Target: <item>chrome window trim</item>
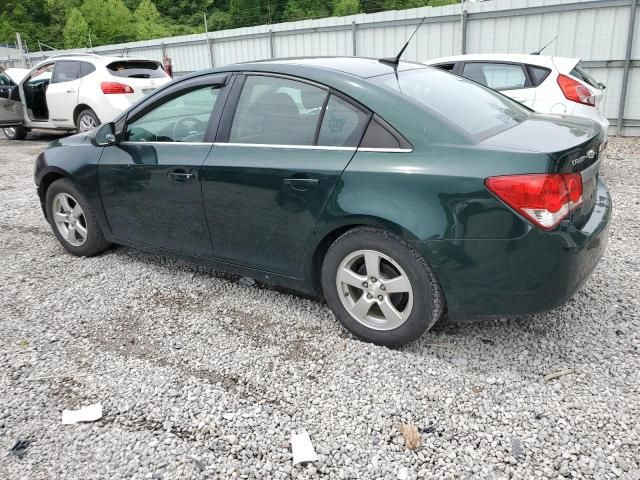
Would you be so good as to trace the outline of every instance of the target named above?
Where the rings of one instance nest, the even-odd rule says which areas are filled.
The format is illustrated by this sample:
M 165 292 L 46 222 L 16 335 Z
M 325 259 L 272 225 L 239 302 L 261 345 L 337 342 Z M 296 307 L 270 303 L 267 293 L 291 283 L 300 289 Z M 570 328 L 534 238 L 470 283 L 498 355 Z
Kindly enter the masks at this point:
M 383 148 L 365 147 L 357 148 L 358 152 L 379 152 L 386 153 L 411 153 L 414 149 L 406 148 Z
M 215 146 L 245 147 L 262 148 L 285 149 L 317 150 L 349 151 L 356 151 L 358 147 L 321 146 L 307 145 L 297 145 L 275 144 L 259 144 L 245 143 L 223 142 L 214 142 Z
M 150 141 L 122 141 L 119 145 L 150 145 L 197 146 L 223 146 L 234 147 L 257 148 L 289 149 L 312 150 L 339 151 L 349 151 L 387 153 L 411 153 L 414 149 L 392 148 L 364 148 L 354 147 L 332 146 L 293 145 L 279 144 L 256 144 L 244 143 L 222 142 L 172 142 Z

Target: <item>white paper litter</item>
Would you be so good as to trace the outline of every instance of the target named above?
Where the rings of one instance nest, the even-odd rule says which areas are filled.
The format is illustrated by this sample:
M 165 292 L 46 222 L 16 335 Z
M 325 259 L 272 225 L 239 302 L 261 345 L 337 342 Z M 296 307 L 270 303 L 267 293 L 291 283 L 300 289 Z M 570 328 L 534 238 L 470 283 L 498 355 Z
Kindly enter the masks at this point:
M 302 430 L 298 433 L 291 431 L 291 442 L 293 458 L 293 463 L 294 465 L 305 462 L 314 462 L 318 460 L 318 458 L 308 434 L 305 430 Z
M 62 424 L 73 424 L 79 422 L 89 422 L 99 420 L 102 416 L 102 407 L 100 403 L 96 403 L 76 410 L 63 410 L 62 415 Z

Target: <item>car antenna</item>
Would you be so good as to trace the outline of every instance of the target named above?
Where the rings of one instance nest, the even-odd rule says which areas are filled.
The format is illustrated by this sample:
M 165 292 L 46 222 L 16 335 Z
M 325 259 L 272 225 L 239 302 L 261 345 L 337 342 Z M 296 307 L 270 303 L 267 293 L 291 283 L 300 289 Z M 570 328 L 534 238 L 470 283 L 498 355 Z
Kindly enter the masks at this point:
M 530 55 L 540 55 L 543 50 L 545 49 L 558 38 L 558 35 L 556 35 L 553 39 L 537 51 L 531 53 Z
M 397 55 L 398 56 L 387 58 L 383 58 L 379 59 L 379 62 L 391 65 L 396 69 L 404 52 L 408 46 L 410 42 L 416 33 L 427 17 L 425 15 L 422 19 L 412 34 Z

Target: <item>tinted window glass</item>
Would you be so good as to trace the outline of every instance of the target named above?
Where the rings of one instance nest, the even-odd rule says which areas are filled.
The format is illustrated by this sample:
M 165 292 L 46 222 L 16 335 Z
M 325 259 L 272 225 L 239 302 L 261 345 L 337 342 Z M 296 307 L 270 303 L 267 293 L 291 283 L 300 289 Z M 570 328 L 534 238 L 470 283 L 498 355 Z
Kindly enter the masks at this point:
M 433 67 L 443 70 L 447 71 L 451 71 L 454 69 L 455 63 L 447 63 L 445 64 L 441 64 L 433 65 Z
M 547 78 L 550 73 L 549 69 L 542 67 L 529 65 L 528 67 L 534 86 L 538 86 Z
M 361 148 L 410 149 L 412 148 L 411 144 L 399 134 L 396 130 L 375 114 L 369 124 L 360 145 Z
M 12 80 L 8 77 L 8 75 L 4 73 L 0 73 L 0 86 L 9 86 L 13 85 L 13 84 Z
M 476 138 L 487 136 L 509 128 L 527 119 L 529 114 L 526 109 L 503 95 L 492 91 L 460 77 L 434 69 L 418 69 L 398 73 L 398 78 L 393 74 L 388 74 L 372 79 L 419 102 L 459 129 Z
M 80 78 L 80 67 L 79 62 L 71 61 L 58 61 L 55 65 L 53 76 L 52 83 L 59 83 L 71 81 L 75 80 Z
M 80 72 L 80 77 L 84 77 L 95 71 L 96 69 L 94 65 L 90 63 L 86 62 L 79 62 L 81 67 Z
M 183 94 L 164 103 L 127 125 L 127 132 L 126 139 L 130 141 L 179 142 L 203 142 L 210 117 L 219 93 L 218 89 L 207 86 Z
M 327 146 L 339 146 L 356 147 L 359 143 L 369 115 L 341 98 L 332 95 L 327 104 L 319 134 L 318 141 L 318 145 Z
M 33 72 L 29 77 L 26 82 L 27 85 L 34 85 L 42 83 L 49 83 L 51 79 L 52 73 L 54 69 L 54 64 L 48 64 L 43 66 L 42 66 Z
M 110 74 L 117 77 L 132 78 L 162 78 L 167 76 L 166 72 L 161 67 L 158 63 L 150 61 L 116 61 L 108 65 L 107 68 Z
M 569 74 L 573 76 L 595 88 L 600 89 L 597 81 L 590 75 L 578 64 L 574 68 Z
M 296 145 L 313 145 L 318 122 L 327 93 L 322 89 L 306 83 L 276 77 L 258 76 L 248 76 L 238 102 L 230 133 L 229 143 Z
M 473 62 L 465 64 L 463 70 L 463 76 L 495 90 L 508 90 L 525 88 L 526 84 L 526 77 L 523 69 L 521 65 Z

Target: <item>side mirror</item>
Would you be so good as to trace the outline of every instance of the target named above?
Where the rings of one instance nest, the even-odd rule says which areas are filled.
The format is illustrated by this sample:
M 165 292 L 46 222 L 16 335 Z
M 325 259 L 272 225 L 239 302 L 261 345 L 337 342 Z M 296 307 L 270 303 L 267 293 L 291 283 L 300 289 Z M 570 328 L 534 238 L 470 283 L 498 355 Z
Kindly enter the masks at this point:
M 95 146 L 105 147 L 106 146 L 115 145 L 118 143 L 115 131 L 115 125 L 112 121 L 98 126 L 90 135 L 91 143 Z

